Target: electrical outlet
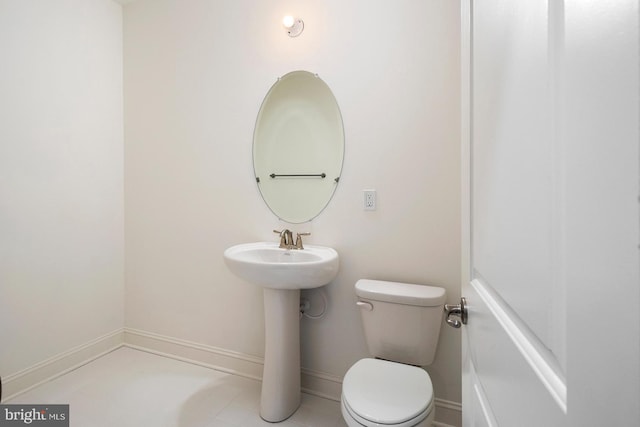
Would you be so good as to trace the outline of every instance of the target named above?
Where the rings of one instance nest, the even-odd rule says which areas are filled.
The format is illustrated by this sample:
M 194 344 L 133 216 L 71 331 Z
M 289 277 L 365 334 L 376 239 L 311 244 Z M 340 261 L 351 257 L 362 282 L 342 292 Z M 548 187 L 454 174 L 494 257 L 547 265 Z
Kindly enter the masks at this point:
M 375 211 L 376 209 L 376 190 L 363 190 L 364 198 L 364 203 L 363 207 L 365 211 Z

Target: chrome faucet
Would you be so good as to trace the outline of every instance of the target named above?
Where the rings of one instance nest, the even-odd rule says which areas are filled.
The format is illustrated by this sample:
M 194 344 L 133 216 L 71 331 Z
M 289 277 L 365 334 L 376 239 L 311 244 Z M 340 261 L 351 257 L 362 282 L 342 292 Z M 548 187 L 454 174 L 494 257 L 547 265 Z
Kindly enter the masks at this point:
M 274 233 L 278 233 L 280 235 L 280 239 L 279 248 L 288 249 L 296 249 L 300 250 L 304 249 L 302 240 L 302 236 L 307 236 L 312 233 L 296 233 L 297 235 L 295 243 L 294 244 L 293 238 L 293 234 L 289 229 L 285 229 L 281 231 L 273 230 Z
M 280 236 L 280 241 L 279 248 L 288 249 L 289 249 L 295 248 L 293 241 L 293 236 L 292 232 L 288 229 L 285 229 L 281 231 L 275 230 L 273 230 L 274 233 L 278 233 Z

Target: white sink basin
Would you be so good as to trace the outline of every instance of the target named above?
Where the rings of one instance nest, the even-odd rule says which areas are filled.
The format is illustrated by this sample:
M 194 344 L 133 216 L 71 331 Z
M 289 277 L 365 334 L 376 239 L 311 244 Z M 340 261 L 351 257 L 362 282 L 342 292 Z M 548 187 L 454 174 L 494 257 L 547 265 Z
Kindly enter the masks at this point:
M 306 244 L 303 250 L 289 250 L 279 248 L 276 242 L 260 242 L 236 245 L 229 248 L 224 252 L 224 258 L 228 267 L 236 276 L 253 284 L 272 289 L 306 289 L 319 287 L 327 284 L 335 278 L 338 272 L 339 258 L 337 252 L 331 248 Z

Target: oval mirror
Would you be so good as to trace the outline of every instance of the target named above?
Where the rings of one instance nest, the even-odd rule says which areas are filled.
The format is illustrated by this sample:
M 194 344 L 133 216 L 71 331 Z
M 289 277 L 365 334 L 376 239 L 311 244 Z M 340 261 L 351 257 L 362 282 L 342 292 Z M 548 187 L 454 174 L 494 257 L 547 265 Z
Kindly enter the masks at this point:
M 289 223 L 300 223 L 309 221 L 314 218 L 327 206 L 338 184 L 342 168 L 344 153 L 344 132 L 341 114 L 336 100 L 327 84 L 315 74 L 305 71 L 294 71 L 279 78 L 266 95 L 259 112 L 254 132 L 253 149 L 253 161 L 256 180 L 263 199 L 277 217 Z

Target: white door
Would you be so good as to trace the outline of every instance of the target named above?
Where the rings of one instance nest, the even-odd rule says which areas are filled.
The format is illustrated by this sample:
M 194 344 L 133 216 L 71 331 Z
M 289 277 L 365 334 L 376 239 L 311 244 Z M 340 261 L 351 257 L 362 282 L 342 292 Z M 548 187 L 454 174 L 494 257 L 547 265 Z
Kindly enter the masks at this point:
M 529 426 L 640 426 L 640 356 L 639 165 L 639 9 L 637 0 L 462 0 L 463 140 L 466 167 L 464 208 L 466 245 L 463 293 L 468 305 L 468 322 L 463 328 L 463 426 Z

